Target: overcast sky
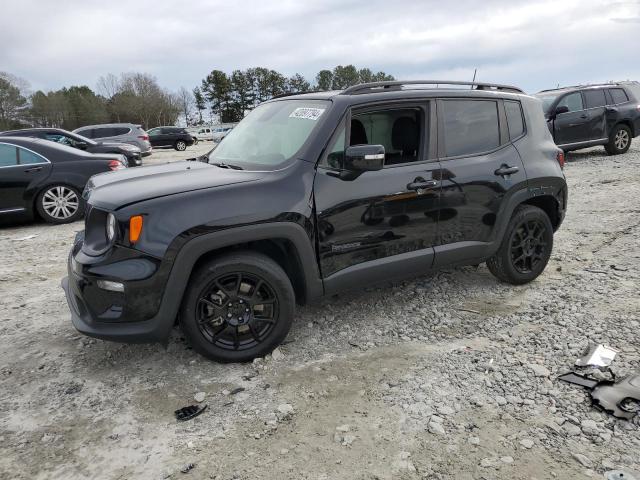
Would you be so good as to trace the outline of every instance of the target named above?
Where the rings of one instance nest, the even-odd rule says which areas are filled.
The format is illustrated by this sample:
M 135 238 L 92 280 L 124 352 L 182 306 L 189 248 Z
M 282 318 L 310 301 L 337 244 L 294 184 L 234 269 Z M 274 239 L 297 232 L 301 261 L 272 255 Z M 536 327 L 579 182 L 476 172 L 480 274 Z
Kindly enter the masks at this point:
M 257 66 L 272 68 L 288 75 L 298 72 L 312 80 L 318 70 L 344 63 L 388 72 L 400 79 L 471 79 L 474 68 L 478 68 L 477 80 L 515 84 L 530 92 L 558 85 L 640 78 L 640 1 L 574 0 L 535 1 L 531 0 L 393 0 L 274 0 L 192 0 L 185 2 L 158 0 L 3 0 L 0 21 L 0 69 L 29 80 L 33 90 L 85 84 L 95 89 L 98 77 L 107 73 L 139 71 L 155 74 L 161 85 L 174 90 L 183 85 L 193 89 L 211 69 L 231 70 Z

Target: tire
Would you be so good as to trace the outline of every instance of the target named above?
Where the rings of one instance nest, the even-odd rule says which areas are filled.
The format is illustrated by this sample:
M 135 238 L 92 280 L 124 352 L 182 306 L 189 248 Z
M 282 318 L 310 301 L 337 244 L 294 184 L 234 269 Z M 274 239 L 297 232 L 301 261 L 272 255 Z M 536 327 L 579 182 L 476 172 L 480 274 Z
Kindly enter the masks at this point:
M 626 153 L 630 147 L 632 139 L 632 134 L 630 128 L 624 124 L 620 124 L 615 126 L 610 135 L 609 139 L 609 143 L 605 145 L 605 149 L 608 154 L 613 155 Z
M 84 205 L 80 193 L 76 188 L 63 184 L 54 184 L 47 187 L 40 192 L 36 200 L 36 208 L 41 218 L 48 223 L 57 224 L 62 224 L 74 222 L 82 217 L 84 213 Z
M 194 145 L 198 145 L 199 140 L 195 137 L 193 137 L 194 141 Z
M 545 212 L 537 207 L 529 205 L 520 205 L 516 209 L 510 220 L 499 250 L 486 262 L 491 273 L 501 281 L 516 285 L 524 284 L 530 282 L 539 276 L 544 270 L 551 255 L 553 244 L 553 227 L 549 218 Z
M 223 255 L 210 261 L 198 269 L 191 277 L 180 311 L 180 325 L 187 339 L 196 351 L 209 359 L 224 363 L 249 361 L 268 354 L 283 341 L 290 329 L 295 311 L 295 295 L 290 281 L 286 273 L 276 262 L 261 253 L 245 251 Z
M 178 151 L 185 151 L 187 147 L 187 146 L 186 142 L 182 140 L 177 140 L 174 146 L 174 148 Z

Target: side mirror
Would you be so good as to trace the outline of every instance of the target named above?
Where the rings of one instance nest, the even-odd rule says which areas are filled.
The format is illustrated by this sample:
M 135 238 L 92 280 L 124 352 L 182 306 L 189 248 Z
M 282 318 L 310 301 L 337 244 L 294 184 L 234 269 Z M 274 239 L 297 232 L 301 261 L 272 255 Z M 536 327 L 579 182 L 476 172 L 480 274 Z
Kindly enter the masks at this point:
M 344 167 L 346 170 L 354 172 L 375 171 L 383 169 L 385 157 L 385 150 L 383 145 L 356 145 L 347 147 L 345 152 Z
M 82 141 L 79 141 L 75 143 L 75 146 L 80 149 L 85 150 L 88 148 L 88 144 L 86 142 Z
M 568 106 L 560 106 L 556 108 L 555 113 L 556 116 L 560 114 L 567 113 L 569 112 L 569 110 Z

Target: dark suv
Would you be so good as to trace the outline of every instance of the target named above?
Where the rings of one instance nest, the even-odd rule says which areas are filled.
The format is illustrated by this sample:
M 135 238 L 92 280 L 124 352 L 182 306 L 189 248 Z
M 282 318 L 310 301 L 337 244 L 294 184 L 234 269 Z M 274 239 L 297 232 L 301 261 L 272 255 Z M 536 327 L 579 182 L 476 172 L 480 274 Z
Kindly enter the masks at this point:
M 170 126 L 166 126 L 164 127 L 157 127 L 148 131 L 149 139 L 150 142 L 153 147 L 172 147 L 179 151 L 184 151 L 187 147 L 194 144 L 194 138 L 189 134 L 185 128 Z
M 178 162 L 93 177 L 85 191 L 87 206 L 85 231 L 78 234 L 69 258 L 68 275 L 63 281 L 75 328 L 91 337 L 128 342 L 165 342 L 176 320 L 197 352 L 217 361 L 245 361 L 272 351 L 285 337 L 293 321 L 295 305 L 352 288 L 421 274 L 444 266 L 486 262 L 491 272 L 501 280 L 515 285 L 530 282 L 543 272 L 552 251 L 553 234 L 564 219 L 568 190 L 562 170 L 565 154 L 554 144 L 543 117 L 540 101 L 513 87 L 486 84 L 424 81 L 363 84 L 338 92 L 313 93 L 272 99 L 253 110 L 203 162 Z
M 569 87 L 542 91 L 535 95 L 542 100 L 547 123 L 557 145 L 565 151 L 573 150 L 600 145 L 604 145 L 608 154 L 623 154 L 629 149 L 632 139 L 640 134 L 640 97 L 638 93 L 640 86 L 637 82 L 623 82 L 612 84 Z

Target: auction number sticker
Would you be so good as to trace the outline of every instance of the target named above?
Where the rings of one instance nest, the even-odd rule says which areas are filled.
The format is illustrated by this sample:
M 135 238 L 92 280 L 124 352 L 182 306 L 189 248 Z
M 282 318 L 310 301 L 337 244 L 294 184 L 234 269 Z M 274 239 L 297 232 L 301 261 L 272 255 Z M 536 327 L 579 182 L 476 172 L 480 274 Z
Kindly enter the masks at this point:
M 324 108 L 319 108 L 301 107 L 296 109 L 288 116 L 291 118 L 296 118 L 307 119 L 315 121 L 322 115 L 325 110 Z

